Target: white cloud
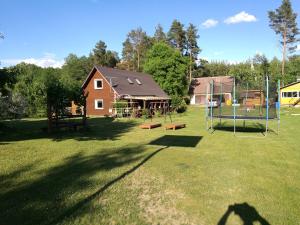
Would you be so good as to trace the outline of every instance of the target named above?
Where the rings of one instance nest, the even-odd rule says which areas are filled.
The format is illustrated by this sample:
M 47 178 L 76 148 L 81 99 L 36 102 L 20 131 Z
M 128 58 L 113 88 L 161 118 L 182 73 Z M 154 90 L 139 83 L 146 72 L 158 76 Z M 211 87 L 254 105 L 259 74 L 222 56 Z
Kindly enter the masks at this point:
M 16 59 L 1 59 L 0 61 L 3 66 L 10 66 L 15 65 L 22 62 L 30 64 L 34 64 L 41 67 L 45 68 L 50 67 L 57 68 L 61 68 L 64 63 L 64 60 L 60 60 L 56 58 L 55 54 L 51 53 L 44 53 L 44 56 L 41 58 L 34 58 Z
M 300 51 L 300 44 L 298 45 L 297 46 L 296 51 Z
M 216 20 L 212 19 L 208 19 L 201 24 L 204 28 L 209 28 L 217 26 L 218 23 L 220 23 Z
M 246 13 L 248 12 L 243 11 L 235 15 L 224 20 L 224 23 L 229 24 L 235 24 L 243 22 L 256 22 L 257 20 L 257 18 L 253 15 Z

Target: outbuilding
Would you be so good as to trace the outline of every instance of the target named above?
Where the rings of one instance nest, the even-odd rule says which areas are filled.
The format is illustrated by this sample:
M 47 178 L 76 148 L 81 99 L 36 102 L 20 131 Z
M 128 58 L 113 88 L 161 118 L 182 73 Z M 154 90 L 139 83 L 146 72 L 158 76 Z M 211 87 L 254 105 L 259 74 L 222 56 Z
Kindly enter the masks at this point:
M 208 77 L 194 78 L 191 83 L 189 92 L 190 94 L 191 101 L 191 105 L 203 105 L 203 107 L 206 103 L 207 94 L 210 95 L 210 90 L 209 85 L 213 82 L 215 87 L 218 89 L 214 90 L 214 94 L 213 98 L 215 99 L 219 99 L 221 97 L 219 97 L 221 94 L 223 99 L 222 102 L 231 102 L 232 96 L 233 81 L 233 77 L 227 76 L 218 76 L 216 77 Z
M 281 96 L 280 102 L 282 106 L 300 106 L 300 81 L 298 78 L 298 81 L 293 83 L 291 83 L 285 86 L 280 88 L 280 98 Z

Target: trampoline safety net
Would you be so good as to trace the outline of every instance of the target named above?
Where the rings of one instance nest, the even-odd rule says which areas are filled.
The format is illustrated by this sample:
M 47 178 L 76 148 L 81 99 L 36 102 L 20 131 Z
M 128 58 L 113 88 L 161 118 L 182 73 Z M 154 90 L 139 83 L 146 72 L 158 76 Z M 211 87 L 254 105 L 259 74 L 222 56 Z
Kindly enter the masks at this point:
M 278 82 L 267 77 L 266 77 L 251 83 L 239 82 L 233 78 L 229 81 L 224 82 L 212 81 L 207 88 L 207 117 L 234 119 L 244 119 L 242 120 L 251 119 L 277 119 L 277 107 L 279 107 L 278 98 Z

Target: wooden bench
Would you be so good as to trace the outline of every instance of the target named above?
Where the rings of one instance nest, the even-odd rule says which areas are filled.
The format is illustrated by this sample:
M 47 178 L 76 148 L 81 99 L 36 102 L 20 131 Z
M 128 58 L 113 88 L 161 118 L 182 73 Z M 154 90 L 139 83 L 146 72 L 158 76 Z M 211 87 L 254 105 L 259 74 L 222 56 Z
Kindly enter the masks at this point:
M 165 129 L 167 130 L 170 129 L 177 130 L 175 129 L 185 128 L 186 126 L 186 124 L 169 124 L 165 125 Z
M 152 129 L 158 127 L 162 126 L 161 125 L 160 123 L 149 123 L 147 124 L 143 124 L 139 126 L 141 129 Z

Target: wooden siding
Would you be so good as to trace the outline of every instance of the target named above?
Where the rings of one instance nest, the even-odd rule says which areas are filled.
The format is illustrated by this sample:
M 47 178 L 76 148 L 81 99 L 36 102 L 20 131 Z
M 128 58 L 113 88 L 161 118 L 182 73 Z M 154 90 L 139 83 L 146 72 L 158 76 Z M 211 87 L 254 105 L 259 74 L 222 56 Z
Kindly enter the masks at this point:
M 299 101 L 300 97 L 300 82 L 298 83 L 297 83 L 281 88 L 280 93 L 280 101 L 281 105 L 292 105 L 298 101 Z M 285 92 L 298 92 L 299 97 L 282 97 L 282 93 Z M 299 102 L 298 105 L 300 105 Z
M 109 83 L 99 71 L 95 70 L 93 71 L 95 71 L 84 90 L 85 94 L 89 93 L 88 94 L 86 105 L 87 105 L 87 116 L 100 116 L 111 115 L 110 109 L 112 108 L 112 102 L 114 102 L 115 94 L 114 90 L 113 89 L 110 85 Z M 104 87 L 101 89 L 95 89 L 94 86 L 94 80 L 97 79 L 102 79 L 103 81 L 102 86 Z M 95 100 L 97 99 L 102 99 L 103 101 L 103 109 L 95 109 Z

